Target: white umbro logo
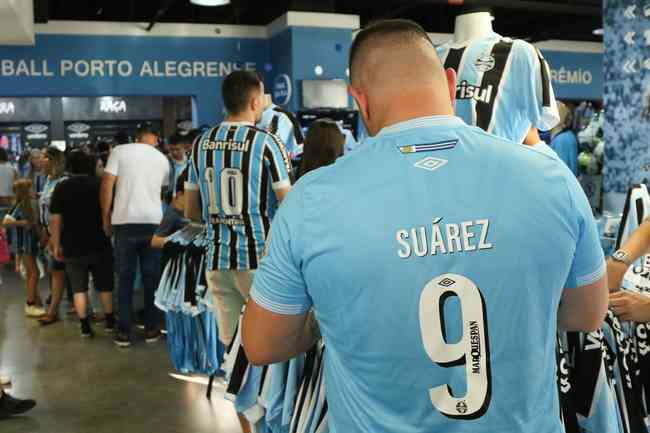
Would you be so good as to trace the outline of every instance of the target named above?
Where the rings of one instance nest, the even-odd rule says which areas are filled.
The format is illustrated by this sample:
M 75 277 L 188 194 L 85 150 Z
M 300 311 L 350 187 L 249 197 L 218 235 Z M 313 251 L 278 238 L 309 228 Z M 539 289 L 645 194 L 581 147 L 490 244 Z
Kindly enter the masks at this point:
M 432 157 L 428 157 L 421 160 L 414 164 L 414 167 L 424 169 L 429 171 L 433 171 L 438 169 L 447 164 L 449 162 L 446 160 Z

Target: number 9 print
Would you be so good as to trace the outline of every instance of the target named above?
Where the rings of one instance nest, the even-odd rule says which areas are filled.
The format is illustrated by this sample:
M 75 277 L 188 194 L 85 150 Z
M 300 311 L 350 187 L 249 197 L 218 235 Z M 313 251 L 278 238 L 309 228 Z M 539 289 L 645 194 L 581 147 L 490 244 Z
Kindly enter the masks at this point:
M 491 396 L 491 381 L 489 343 L 485 302 L 480 290 L 474 282 L 464 276 L 453 274 L 445 274 L 431 280 L 422 291 L 419 308 L 421 335 L 425 350 L 432 361 L 444 368 L 465 365 L 467 385 L 466 395 L 459 398 L 453 396 L 449 385 L 441 385 L 429 390 L 432 405 L 445 416 L 457 419 L 475 419 L 484 415 L 488 408 Z M 447 343 L 445 333 L 444 302 L 451 296 L 458 296 L 462 311 L 463 335 L 460 341 L 454 344 Z

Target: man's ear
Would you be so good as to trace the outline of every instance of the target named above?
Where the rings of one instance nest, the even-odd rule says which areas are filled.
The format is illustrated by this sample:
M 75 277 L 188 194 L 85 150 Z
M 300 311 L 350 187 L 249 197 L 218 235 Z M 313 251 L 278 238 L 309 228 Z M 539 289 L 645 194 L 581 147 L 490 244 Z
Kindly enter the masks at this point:
M 362 117 L 366 122 L 369 120 L 370 116 L 369 110 L 368 101 L 367 97 L 364 92 L 356 88 L 349 84 L 348 89 L 350 94 L 356 102 L 360 113 Z
M 448 84 L 448 89 L 451 103 L 455 108 L 456 96 L 457 76 L 455 70 L 451 68 L 447 68 L 445 71 Z

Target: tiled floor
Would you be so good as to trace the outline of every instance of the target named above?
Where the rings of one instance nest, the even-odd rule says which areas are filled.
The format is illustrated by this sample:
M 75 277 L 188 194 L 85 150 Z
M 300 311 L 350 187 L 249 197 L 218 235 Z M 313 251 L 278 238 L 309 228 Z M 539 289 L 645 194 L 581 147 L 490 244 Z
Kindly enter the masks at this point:
M 232 404 L 223 399 L 223 385 L 217 383 L 211 403 L 205 397 L 206 386 L 169 377 L 172 370 L 165 341 L 147 345 L 136 330 L 134 346 L 127 350 L 115 348 L 110 336 L 99 326 L 95 327 L 97 336 L 93 339 L 82 339 L 79 334 L 78 322 L 75 316 L 68 316 L 62 322 L 43 328 L 33 319 L 26 318 L 23 313 L 24 291 L 21 279 L 4 271 L 4 282 L 0 287 L 0 372 L 11 377 L 14 383 L 8 390 L 13 396 L 36 398 L 38 407 L 22 417 L 0 421 L 0 433 L 235 433 L 240 431 Z

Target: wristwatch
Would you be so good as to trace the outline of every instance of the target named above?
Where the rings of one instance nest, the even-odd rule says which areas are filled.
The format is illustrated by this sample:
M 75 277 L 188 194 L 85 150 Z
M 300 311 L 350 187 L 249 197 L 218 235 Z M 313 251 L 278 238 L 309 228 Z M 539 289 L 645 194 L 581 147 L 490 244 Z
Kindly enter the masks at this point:
M 632 265 L 631 264 L 630 255 L 626 251 L 622 250 L 619 249 L 612 254 L 611 258 L 615 261 L 620 262 L 628 266 Z

